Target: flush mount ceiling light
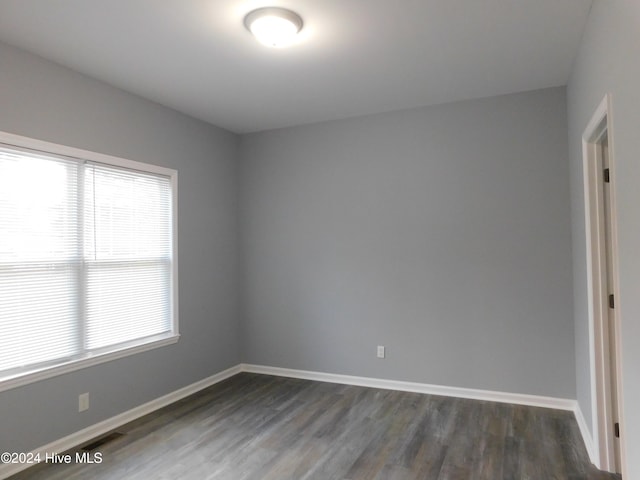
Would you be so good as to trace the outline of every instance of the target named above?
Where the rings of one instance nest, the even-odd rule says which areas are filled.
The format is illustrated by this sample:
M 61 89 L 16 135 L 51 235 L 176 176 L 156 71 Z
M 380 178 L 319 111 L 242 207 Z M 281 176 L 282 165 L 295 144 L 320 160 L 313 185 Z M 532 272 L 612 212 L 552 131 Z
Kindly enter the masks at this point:
M 244 19 L 244 23 L 247 29 L 255 36 L 257 40 L 265 45 L 272 47 L 283 47 L 292 44 L 295 40 L 296 36 L 303 26 L 302 18 L 294 12 L 283 8 L 275 7 L 267 7 L 254 10 L 247 14 Z

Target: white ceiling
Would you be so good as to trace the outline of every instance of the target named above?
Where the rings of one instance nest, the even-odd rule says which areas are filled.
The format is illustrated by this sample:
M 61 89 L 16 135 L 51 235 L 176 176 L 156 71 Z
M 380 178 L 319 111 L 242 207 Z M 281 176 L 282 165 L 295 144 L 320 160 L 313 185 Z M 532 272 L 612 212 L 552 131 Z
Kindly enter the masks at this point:
M 241 133 L 433 104 L 517 92 L 566 84 L 591 5 L 589 0 L 0 0 L 0 39 L 78 71 L 213 124 Z M 299 43 L 287 49 L 269 49 L 256 42 L 243 25 L 243 15 L 260 6 L 283 6 L 297 11 L 305 21 Z

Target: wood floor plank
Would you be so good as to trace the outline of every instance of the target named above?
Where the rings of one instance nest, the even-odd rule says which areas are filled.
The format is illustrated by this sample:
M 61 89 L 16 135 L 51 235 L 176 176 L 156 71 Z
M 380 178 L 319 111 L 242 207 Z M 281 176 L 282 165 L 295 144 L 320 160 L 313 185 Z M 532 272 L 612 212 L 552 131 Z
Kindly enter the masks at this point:
M 176 480 L 508 480 L 613 480 L 621 477 L 600 472 L 590 464 L 575 420 L 570 412 L 547 409 L 334 384 L 243 373 L 117 429 L 124 435 L 97 448 L 104 460 L 102 464 L 39 465 L 14 476 L 12 480 L 121 480 L 125 479 Z

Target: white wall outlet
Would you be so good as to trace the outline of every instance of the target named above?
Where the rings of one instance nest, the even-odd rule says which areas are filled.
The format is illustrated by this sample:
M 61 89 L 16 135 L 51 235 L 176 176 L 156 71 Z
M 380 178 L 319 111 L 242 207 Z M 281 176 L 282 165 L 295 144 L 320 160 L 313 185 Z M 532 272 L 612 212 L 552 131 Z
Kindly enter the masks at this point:
M 377 357 L 380 358 L 385 358 L 385 347 L 380 345 L 378 345 L 377 348 Z
M 85 411 L 89 409 L 89 394 L 88 392 L 86 393 L 80 394 L 78 398 L 78 411 L 81 412 Z

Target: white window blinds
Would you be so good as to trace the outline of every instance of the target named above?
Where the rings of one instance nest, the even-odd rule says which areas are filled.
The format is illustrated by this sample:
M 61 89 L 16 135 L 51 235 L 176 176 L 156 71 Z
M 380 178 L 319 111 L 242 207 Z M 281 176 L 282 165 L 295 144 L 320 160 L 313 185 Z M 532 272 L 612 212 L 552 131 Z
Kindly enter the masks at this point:
M 173 293 L 174 251 L 173 184 L 170 176 L 26 150 L 0 145 L 0 328 L 0 379 L 137 345 L 177 333 Z
M 39 363 L 70 357 L 77 352 L 78 307 L 77 303 L 78 261 L 78 201 L 76 184 L 79 166 L 74 162 L 4 149 L 0 150 L 0 315 L 2 326 L 0 338 L 0 372 Z
M 91 349 L 99 348 L 169 331 L 171 327 L 170 311 L 171 237 L 171 189 L 169 179 L 100 165 L 90 165 L 85 168 L 84 195 L 85 199 L 84 220 L 85 242 L 87 347 Z

